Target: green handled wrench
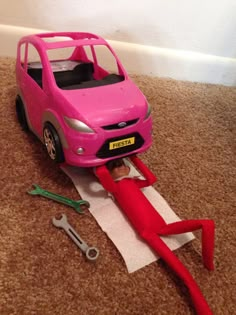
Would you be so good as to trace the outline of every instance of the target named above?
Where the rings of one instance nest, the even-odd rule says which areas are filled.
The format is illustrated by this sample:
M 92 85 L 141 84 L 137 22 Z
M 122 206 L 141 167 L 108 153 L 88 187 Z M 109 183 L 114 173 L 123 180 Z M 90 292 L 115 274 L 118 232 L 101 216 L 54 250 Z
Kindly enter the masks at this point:
M 69 198 L 53 193 L 43 189 L 39 186 L 37 184 L 33 184 L 33 185 L 35 189 L 27 192 L 32 195 L 39 195 L 67 205 L 72 207 L 79 213 L 83 213 L 83 210 L 81 210 L 81 206 L 83 205 L 89 208 L 90 206 L 89 202 L 84 200 L 81 200 L 75 201 Z

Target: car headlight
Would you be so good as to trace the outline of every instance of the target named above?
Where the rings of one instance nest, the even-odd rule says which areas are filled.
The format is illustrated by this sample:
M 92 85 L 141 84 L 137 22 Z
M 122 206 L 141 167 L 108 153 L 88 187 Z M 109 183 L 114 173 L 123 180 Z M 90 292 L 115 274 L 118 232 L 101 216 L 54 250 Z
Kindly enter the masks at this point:
M 150 115 L 151 113 L 151 106 L 148 102 L 147 104 L 148 106 L 146 114 L 144 119 L 146 120 Z
M 79 120 L 71 118 L 65 117 L 64 118 L 64 119 L 68 126 L 75 130 L 76 130 L 83 133 L 94 133 L 94 131 L 88 126 L 83 122 Z

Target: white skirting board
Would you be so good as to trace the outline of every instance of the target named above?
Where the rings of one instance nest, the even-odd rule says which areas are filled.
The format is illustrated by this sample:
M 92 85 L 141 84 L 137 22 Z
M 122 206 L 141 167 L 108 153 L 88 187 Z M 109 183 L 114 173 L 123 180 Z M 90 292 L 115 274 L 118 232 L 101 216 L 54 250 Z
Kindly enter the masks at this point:
M 166 77 L 181 80 L 196 82 L 200 82 L 232 86 L 236 86 L 236 59 L 210 55 L 194 52 L 162 48 L 124 42 L 108 40 L 109 42 L 116 52 L 129 74 L 141 74 L 162 77 Z M 20 27 L 9 25 L 4 25 L 0 24 L 0 37 L 1 41 L 0 50 L 0 56 L 16 57 L 16 45 L 18 40 L 25 35 L 37 33 L 47 32 L 44 30 Z

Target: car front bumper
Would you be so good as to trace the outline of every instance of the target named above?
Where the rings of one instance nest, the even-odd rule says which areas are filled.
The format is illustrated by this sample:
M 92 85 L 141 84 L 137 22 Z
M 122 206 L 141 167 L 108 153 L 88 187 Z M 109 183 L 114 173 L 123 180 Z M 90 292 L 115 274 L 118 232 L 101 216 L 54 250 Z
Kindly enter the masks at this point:
M 64 149 L 65 160 L 67 164 L 80 167 L 92 167 L 104 164 L 110 160 L 127 156 L 133 154 L 144 152 L 152 145 L 152 122 L 151 117 L 140 124 L 127 128 L 114 131 L 105 131 L 100 129 L 99 132 L 92 134 L 71 133 L 70 136 L 67 136 L 67 140 L 69 145 L 67 149 Z M 83 153 L 78 154 L 78 149 L 82 149 Z

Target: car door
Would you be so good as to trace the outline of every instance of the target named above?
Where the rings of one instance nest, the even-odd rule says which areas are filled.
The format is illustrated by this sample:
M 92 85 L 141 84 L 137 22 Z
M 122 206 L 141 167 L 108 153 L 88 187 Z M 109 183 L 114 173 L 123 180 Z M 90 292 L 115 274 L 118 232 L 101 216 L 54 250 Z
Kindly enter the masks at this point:
M 44 110 L 48 101 L 48 96 L 45 91 L 45 82 L 44 78 L 45 76 L 42 59 L 39 53 L 34 45 L 27 43 L 25 49 L 26 49 L 23 67 L 24 75 L 21 75 L 21 80 L 20 84 L 22 97 L 26 107 L 27 117 L 29 121 L 30 127 L 35 134 L 40 138 L 42 138 L 42 132 L 43 128 L 42 123 L 42 118 Z

